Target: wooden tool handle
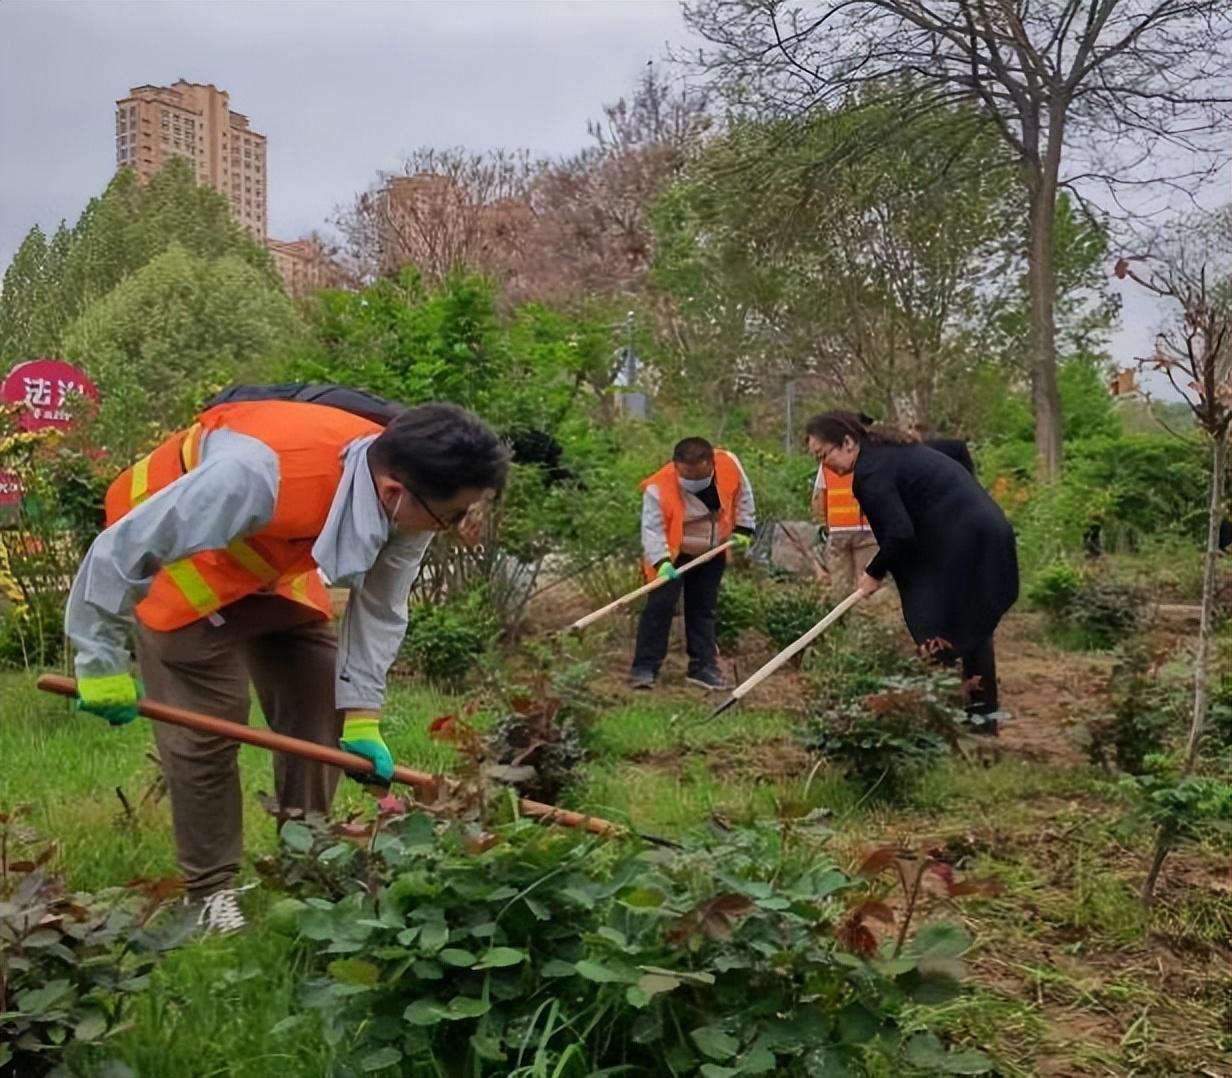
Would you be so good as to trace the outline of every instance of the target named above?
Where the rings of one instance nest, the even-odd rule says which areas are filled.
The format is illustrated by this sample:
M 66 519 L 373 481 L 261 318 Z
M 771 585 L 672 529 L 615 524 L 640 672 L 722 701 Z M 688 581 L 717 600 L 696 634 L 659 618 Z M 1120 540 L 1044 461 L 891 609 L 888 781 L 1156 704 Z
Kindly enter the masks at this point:
M 668 583 L 671 578 L 659 577 L 575 621 L 565 629 L 566 633 L 579 631 L 612 612 L 632 602 L 638 598 Z M 677 569 L 677 576 L 682 575 L 733 547 L 733 541 L 730 540 L 695 557 L 687 563 Z
M 370 774 L 373 769 L 372 761 L 362 756 L 333 747 L 143 699 L 137 705 L 139 713 L 150 719 L 224 737 L 276 752 L 281 752 L 337 767 L 353 774 Z M 606 820 L 526 799 L 519 799 L 519 811 L 526 816 L 604 835 L 620 833 L 621 828 Z M 440 781 L 436 776 L 399 765 L 394 768 L 393 780 L 413 788 L 430 803 L 438 794 Z M 76 682 L 70 678 L 54 675 L 41 675 L 36 682 L 39 690 L 68 697 L 77 697 Z
M 810 644 L 849 609 L 862 598 L 862 593 L 857 590 L 843 600 L 815 625 L 799 638 L 776 655 L 736 688 L 731 695 L 731 701 L 740 699 Z

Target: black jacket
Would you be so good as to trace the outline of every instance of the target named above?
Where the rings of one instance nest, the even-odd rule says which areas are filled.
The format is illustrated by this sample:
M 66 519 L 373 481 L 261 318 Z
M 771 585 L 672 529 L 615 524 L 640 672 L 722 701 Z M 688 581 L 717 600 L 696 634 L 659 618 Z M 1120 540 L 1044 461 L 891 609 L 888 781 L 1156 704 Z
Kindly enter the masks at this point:
M 864 443 L 856 460 L 853 491 L 881 548 L 867 569 L 877 579 L 890 572 L 898 588 L 907 625 L 918 645 L 939 639 L 947 642 L 960 654 L 973 650 L 992 634 L 1002 616 L 1017 600 L 1019 584 L 1015 536 L 1002 511 L 964 465 L 925 445 L 881 446 Z

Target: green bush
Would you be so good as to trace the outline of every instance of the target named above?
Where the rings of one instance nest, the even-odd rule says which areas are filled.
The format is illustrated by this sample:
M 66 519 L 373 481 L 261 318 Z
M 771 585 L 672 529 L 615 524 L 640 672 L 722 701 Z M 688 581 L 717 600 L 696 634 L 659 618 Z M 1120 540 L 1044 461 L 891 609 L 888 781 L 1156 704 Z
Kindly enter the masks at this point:
M 716 616 L 716 637 L 721 648 L 732 649 L 744 633 L 762 625 L 762 607 L 759 583 L 746 574 L 729 571 L 724 574 L 719 594 Z
M 21 810 L 0 814 L 0 1074 L 21 1078 L 70 1073 L 62 1065 L 68 1049 L 100 1053 L 108 1041 L 125 1027 L 129 997 L 147 987 L 148 973 L 157 957 L 151 948 L 137 946 L 146 915 L 132 894 L 117 902 L 65 890 L 63 880 L 47 868 L 56 848 L 34 849 L 35 836 L 21 823 Z
M 24 669 L 49 667 L 58 664 L 63 657 L 64 641 L 63 616 L 63 597 L 59 595 L 34 596 L 32 602 L 19 606 L 10 606 L 0 614 L 0 663 Z
M 1099 436 L 1065 442 L 1066 466 L 1059 482 L 1046 485 L 1034 484 L 1034 447 L 1027 442 L 1009 442 L 980 450 L 979 471 L 984 484 L 996 494 L 1018 533 L 1019 557 L 1024 573 L 1029 577 L 1052 562 L 1080 555 L 1088 528 L 1099 525 L 1102 549 L 1108 553 L 1129 553 L 1148 548 L 1164 537 L 1176 535 L 1196 550 L 1204 533 L 1207 480 L 1206 463 L 1200 446 L 1166 435 Z
M 890 625 L 872 617 L 848 616 L 846 620 L 828 630 L 808 651 L 803 666 L 809 682 L 810 696 L 817 709 L 836 708 L 880 690 L 885 678 L 906 676 L 920 671 L 922 663 L 910 644 L 910 639 L 900 625 Z
M 304 1004 L 320 1012 L 343 1074 L 433 1074 L 454 1078 L 521 1074 L 810 1075 L 821 1058 L 836 1073 L 863 1073 L 874 1058 L 892 1069 L 928 1049 L 933 1070 L 982 1073 L 992 1062 L 972 1051 L 947 1055 L 936 1040 L 917 1041 L 929 1005 L 955 997 L 954 961 L 971 943 L 959 926 L 927 923 L 900 949 L 867 935 L 868 948 L 852 954 L 844 946 L 850 892 L 870 886 L 848 879 L 821 850 L 802 820 L 788 833 L 776 823 L 671 855 L 616 841 L 598 845 L 581 834 L 520 822 L 480 834 L 418 814 L 389 820 L 360 846 L 340 842 L 335 832 L 293 820 L 284 825 L 281 873 L 308 901 L 294 910 L 309 976 Z M 913 1037 L 903 1030 L 909 1012 Z
M 827 611 L 827 606 L 816 584 L 805 584 L 780 582 L 763 592 L 764 629 L 771 642 L 779 649 L 784 648 L 800 637 L 824 617 Z
M 402 653 L 420 673 L 431 680 L 452 688 L 459 686 L 477 658 L 484 654 L 493 638 L 497 628 L 488 610 L 483 589 L 476 589 L 463 597 L 438 604 L 421 604 L 411 611 L 407 633 L 402 648 Z
M 1164 682 L 1161 672 L 1163 656 L 1154 656 L 1138 641 L 1123 647 L 1119 661 L 1110 673 L 1105 700 L 1106 712 L 1081 726 L 1081 738 L 1092 762 L 1107 768 L 1113 763 L 1122 771 L 1132 774 L 1142 774 L 1149 758 L 1167 748 L 1170 733 L 1182 726 L 1188 693 Z
M 1059 646 L 1076 650 L 1110 648 L 1122 643 L 1143 627 L 1146 613 L 1145 597 L 1137 587 L 1116 581 L 1105 576 L 1084 572 L 1064 564 L 1054 564 L 1040 574 L 1028 590 L 1028 601 L 1047 616 L 1049 639 Z
M 879 691 L 842 705 L 820 709 L 804 735 L 805 746 L 838 763 L 848 778 L 858 784 L 867 795 L 890 801 L 901 800 L 933 764 L 953 746 L 970 723 L 961 706 L 961 681 L 950 674 L 932 674 L 882 679 Z

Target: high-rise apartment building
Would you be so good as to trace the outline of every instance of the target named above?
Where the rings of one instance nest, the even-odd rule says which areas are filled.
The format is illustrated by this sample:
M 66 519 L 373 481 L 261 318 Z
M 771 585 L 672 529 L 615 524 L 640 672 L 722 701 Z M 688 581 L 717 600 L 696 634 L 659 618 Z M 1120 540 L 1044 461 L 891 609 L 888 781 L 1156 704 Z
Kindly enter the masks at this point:
M 266 137 L 250 129 L 247 117 L 229 109 L 229 95 L 210 84 L 194 84 L 181 79 L 167 87 L 145 85 L 131 88 L 129 96 L 116 102 L 116 167 L 130 167 L 144 183 L 170 159 L 179 156 L 189 163 L 198 182 L 213 186 L 228 198 L 234 219 L 262 242 L 267 234 Z

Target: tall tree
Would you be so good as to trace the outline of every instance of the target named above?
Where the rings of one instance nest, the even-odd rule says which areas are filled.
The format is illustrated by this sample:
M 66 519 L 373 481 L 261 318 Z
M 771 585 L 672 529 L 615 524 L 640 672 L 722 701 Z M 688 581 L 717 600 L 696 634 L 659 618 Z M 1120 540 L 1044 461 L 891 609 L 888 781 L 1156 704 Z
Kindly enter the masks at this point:
M 373 185 L 337 214 L 334 221 L 344 236 L 344 252 L 351 277 L 366 284 L 383 275 L 394 279 L 404 267 L 414 267 L 425 284 L 440 286 L 451 274 L 470 269 L 506 277 L 517 260 L 520 242 L 531 220 L 526 198 L 536 166 L 525 151 L 445 149 L 423 147 L 407 156 L 399 173 L 382 172 Z
M 188 419 L 210 393 L 233 381 L 268 379 L 298 339 L 302 329 L 291 301 L 256 268 L 234 254 L 216 259 L 196 258 L 175 243 L 90 306 L 68 327 L 62 343 L 65 357 L 80 364 L 100 387 L 100 408 L 97 424 L 98 439 L 119 461 L 135 453 L 156 434 Z
M 37 224 L 27 234 L 6 271 L 0 291 L 0 362 L 29 358 L 29 343 L 33 335 L 35 311 L 44 282 L 44 266 L 47 256 L 47 239 Z
M 1012 242 L 1016 195 L 999 141 L 971 108 L 954 108 L 936 113 L 928 129 L 911 144 L 891 143 L 823 170 L 816 167 L 876 107 L 868 101 L 857 107 L 797 121 L 743 122 L 711 147 L 660 207 L 656 281 L 672 291 L 692 323 L 682 354 L 696 353 L 698 335 L 718 350 L 709 376 L 682 371 L 694 385 L 719 386 L 735 377 L 746 386 L 805 376 L 813 393 L 862 405 L 888 417 L 931 418 L 937 391 L 945 380 L 958 380 L 984 333 L 988 313 L 1014 293 Z
M 702 60 L 738 105 L 796 114 L 845 102 L 868 83 L 904 72 L 912 73 L 890 125 L 866 127 L 858 144 L 870 148 L 888 139 L 913 138 L 934 110 L 960 100 L 982 109 L 1015 156 L 1028 203 L 1024 234 L 1030 302 L 1030 365 L 1040 474 L 1054 478 L 1061 469 L 1061 427 L 1056 379 L 1054 222 L 1058 192 L 1081 179 L 1144 182 L 1147 170 L 1182 154 L 1189 163 L 1165 178 L 1211 176 L 1228 155 L 1226 132 L 1232 110 L 1227 84 L 1232 70 L 1232 10 L 1225 0 L 805 0 L 685 0 L 686 19 L 711 45 Z M 1066 174 L 1061 169 L 1066 155 L 1083 162 Z
M 7 274 L 4 295 L 0 300 L 0 361 L 9 363 L 58 350 L 66 327 L 83 311 L 175 243 L 193 256 L 209 259 L 232 255 L 252 266 L 270 287 L 282 287 L 267 252 L 230 218 L 226 198 L 211 188 L 197 185 L 188 164 L 176 158 L 143 186 L 127 168 L 117 173 L 101 196 L 91 199 L 71 231 L 62 224 L 48 245 L 39 232 L 28 237 L 29 248 L 16 256 L 11 267 L 14 289 L 10 295 Z M 37 280 L 30 292 L 30 268 L 40 242 L 42 246 Z

